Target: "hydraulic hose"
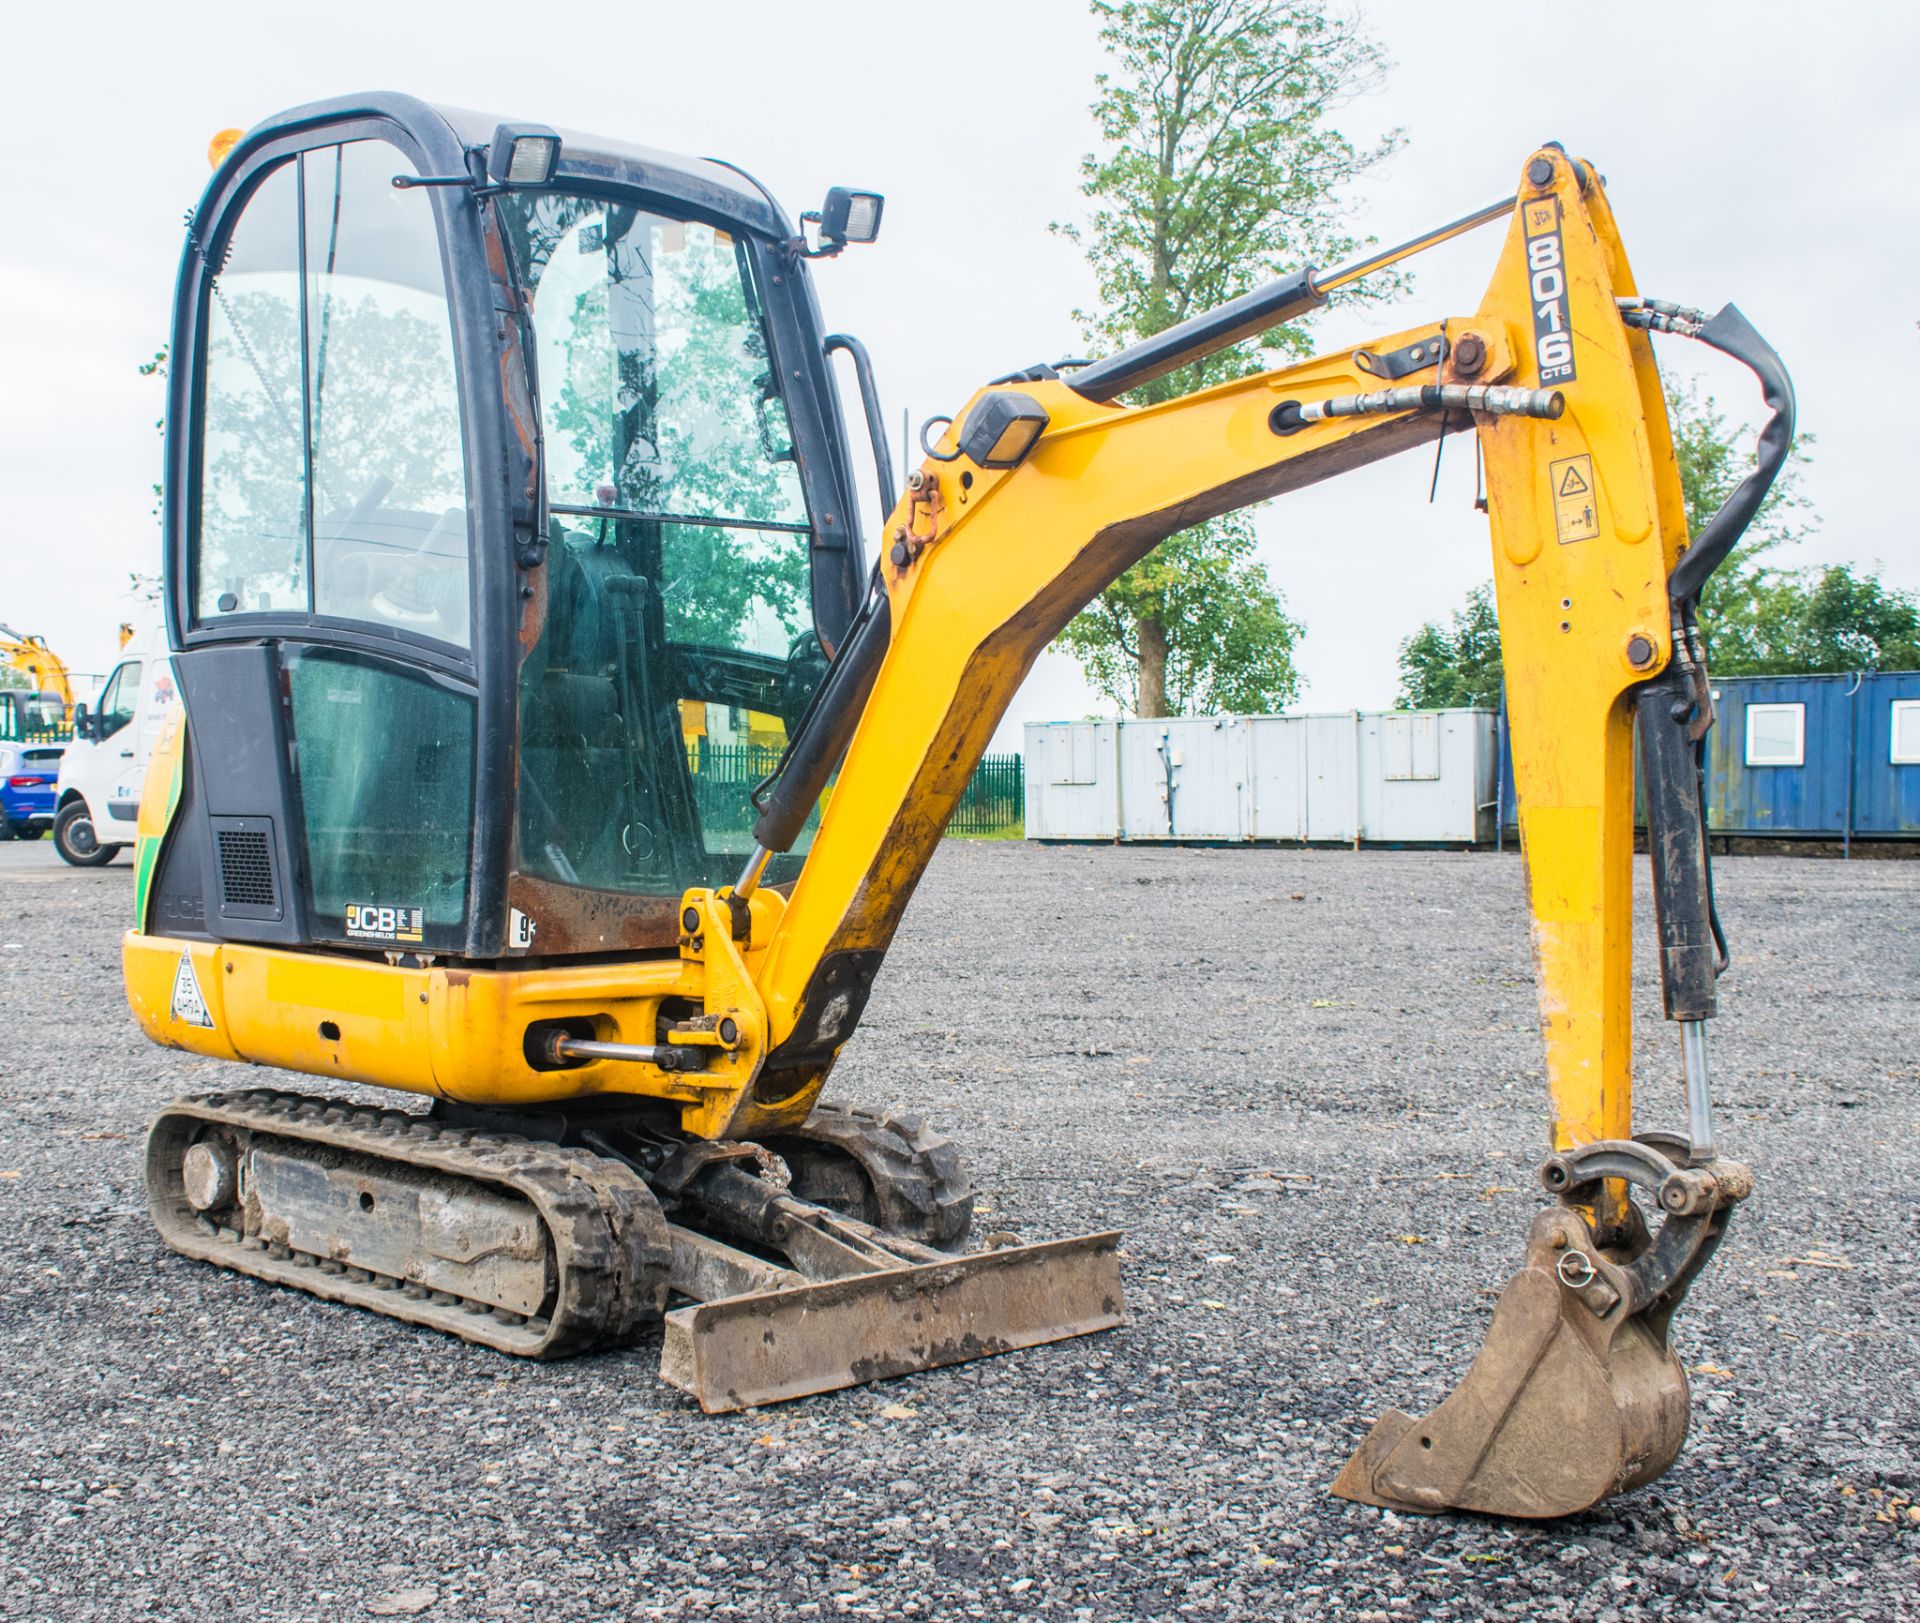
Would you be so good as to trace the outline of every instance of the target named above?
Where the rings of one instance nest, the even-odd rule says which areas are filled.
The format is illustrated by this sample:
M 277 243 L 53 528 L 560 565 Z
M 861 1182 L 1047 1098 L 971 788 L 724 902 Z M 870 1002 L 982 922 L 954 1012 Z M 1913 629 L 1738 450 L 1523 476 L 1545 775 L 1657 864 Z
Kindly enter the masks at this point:
M 789 851 L 850 743 L 890 643 L 891 606 L 875 571 L 867 598 L 802 717 L 775 772 L 755 790 L 753 799 L 760 812 L 753 831 L 758 854 Z
M 1764 399 L 1772 414 L 1759 435 L 1756 465 L 1694 539 L 1669 577 L 1669 597 L 1677 607 L 1694 602 L 1711 574 L 1725 560 L 1756 515 L 1792 449 L 1796 408 L 1793 384 L 1779 355 L 1734 305 L 1728 304 L 1695 331 L 1686 333 L 1744 363 L 1760 381 Z

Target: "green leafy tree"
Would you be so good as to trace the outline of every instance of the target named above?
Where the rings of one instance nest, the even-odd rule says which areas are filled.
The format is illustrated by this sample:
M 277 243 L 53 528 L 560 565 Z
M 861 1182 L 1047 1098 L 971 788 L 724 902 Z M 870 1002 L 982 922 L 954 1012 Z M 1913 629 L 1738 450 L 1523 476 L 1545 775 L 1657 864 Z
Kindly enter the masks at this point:
M 164 385 L 168 376 L 170 346 L 163 344 L 148 361 L 140 364 L 137 369 L 140 376 L 156 378 Z M 151 487 L 154 500 L 151 511 L 157 522 L 162 520 L 164 484 L 157 480 Z M 154 424 L 156 432 L 164 441 L 166 421 L 163 414 Z
M 1080 662 L 1090 684 L 1119 707 L 1142 716 L 1220 712 L 1259 713 L 1280 709 L 1296 695 L 1299 681 L 1290 656 L 1302 628 L 1285 614 L 1279 594 L 1270 587 L 1265 566 L 1251 559 L 1252 526 L 1244 514 L 1235 514 L 1169 539 L 1066 627 L 1061 640 Z M 1179 628 L 1156 652 L 1165 704 L 1158 710 L 1143 708 L 1139 684 L 1145 667 L 1139 638 L 1167 625 Z
M 1877 572 L 1845 564 L 1783 569 L 1769 560 L 1780 551 L 1798 545 L 1818 527 L 1811 504 L 1800 483 L 1814 437 L 1800 435 L 1790 459 L 1741 543 L 1710 579 L 1701 596 L 1700 615 L 1712 669 L 1719 674 L 1795 674 L 1855 670 L 1920 668 L 1920 597 L 1886 584 Z M 1668 386 L 1668 405 L 1690 533 L 1697 534 L 1753 466 L 1753 433 L 1746 425 L 1729 422 L 1715 400 L 1687 383 Z
M 1416 709 L 1476 706 L 1498 709 L 1502 696 L 1503 669 L 1492 583 L 1482 583 L 1469 592 L 1462 608 L 1454 613 L 1449 623 L 1428 622 L 1400 645 L 1401 692 L 1397 701 L 1402 708 Z
M 1753 668 L 1774 672 L 1815 672 L 1920 669 L 1920 601 L 1914 593 L 1889 587 L 1875 574 L 1857 574 L 1847 565 L 1837 565 L 1783 574 L 1765 595 L 1758 621 L 1758 656 Z
M 1400 144 L 1397 132 L 1368 147 L 1356 147 L 1331 122 L 1340 107 L 1381 83 L 1385 59 L 1355 21 L 1314 0 L 1093 0 L 1111 68 L 1099 76 L 1093 109 L 1101 147 L 1082 161 L 1083 194 L 1095 204 L 1087 225 L 1055 227 L 1082 247 L 1095 278 L 1101 310 L 1076 312 L 1091 345 L 1110 350 L 1152 335 L 1304 263 L 1333 263 L 1357 246 L 1343 228 L 1346 187 Z M 1098 690 L 1142 717 L 1220 703 L 1258 711 L 1280 708 L 1298 691 L 1291 651 L 1302 633 L 1255 559 L 1251 520 L 1242 512 L 1170 537 L 1074 621 L 1062 638 Z M 1273 354 L 1304 351 L 1304 328 L 1273 329 L 1255 345 L 1225 351 L 1140 389 L 1143 405 L 1256 370 Z
M 1780 573 L 1761 562 L 1769 555 L 1798 544 L 1818 526 L 1801 484 L 1801 475 L 1810 458 L 1811 435 L 1798 435 L 1793 451 L 1743 539 L 1708 582 L 1700 597 L 1700 621 L 1708 637 L 1715 668 L 1736 675 L 1756 652 L 1755 629 L 1761 599 Z M 1668 413 L 1690 535 L 1696 536 L 1754 466 L 1754 433 L 1747 425 L 1729 421 L 1715 399 L 1685 380 L 1666 384 Z

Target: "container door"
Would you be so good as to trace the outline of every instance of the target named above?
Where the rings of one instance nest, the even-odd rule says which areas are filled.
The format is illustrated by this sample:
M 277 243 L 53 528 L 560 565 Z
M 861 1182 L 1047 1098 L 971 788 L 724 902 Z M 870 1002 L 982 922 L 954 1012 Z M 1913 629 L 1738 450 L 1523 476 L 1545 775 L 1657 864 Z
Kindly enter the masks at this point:
M 1359 718 L 1353 713 L 1303 717 L 1307 730 L 1307 838 L 1315 843 L 1349 842 L 1356 837 L 1358 814 L 1358 776 Z
M 1309 724 L 1302 718 L 1256 717 L 1246 720 L 1249 762 L 1248 837 L 1265 841 L 1298 841 L 1306 839 L 1305 749 Z

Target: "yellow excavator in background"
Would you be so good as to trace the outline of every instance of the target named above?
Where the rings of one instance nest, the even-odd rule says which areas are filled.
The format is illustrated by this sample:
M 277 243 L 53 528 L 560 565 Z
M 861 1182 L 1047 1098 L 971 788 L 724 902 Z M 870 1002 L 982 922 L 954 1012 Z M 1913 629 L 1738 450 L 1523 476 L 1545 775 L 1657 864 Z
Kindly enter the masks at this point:
M 34 708 L 38 726 L 63 730 L 71 725 L 75 695 L 68 667 L 39 636 L 20 633 L 0 623 L 0 668 L 16 671 L 27 677 L 29 695 L 43 696 L 57 703 L 58 717 L 53 716 L 54 704 L 44 700 Z
M 150 1131 L 147 1181 L 159 1233 L 183 1254 L 514 1353 L 547 1358 L 626 1340 L 664 1312 L 663 1378 L 723 1411 L 1112 1327 L 1123 1315 L 1115 1233 L 965 1254 L 973 1198 L 954 1148 L 916 1121 L 821 1102 L 909 900 L 996 724 L 1036 656 L 1085 602 L 1175 530 L 1460 431 L 1476 433 L 1484 467 L 1546 1047 L 1550 1197 L 1466 1380 L 1429 1418 L 1381 1418 L 1334 1491 L 1398 1509 L 1562 1516 L 1659 1476 L 1684 1442 L 1689 1395 L 1667 1322 L 1752 1182 L 1713 1135 L 1704 1031 L 1724 957 L 1709 884 L 1699 761 L 1713 706 L 1693 609 L 1787 455 L 1794 408 L 1780 361 L 1731 305 L 1711 317 L 1639 293 L 1599 173 L 1551 144 L 1526 157 L 1517 194 L 1341 270 L 1305 269 L 1100 361 L 1036 366 L 997 380 L 922 434 L 925 461 L 895 486 L 865 350 L 821 323 L 809 265 L 878 233 L 882 199 L 840 187 L 795 226 L 744 170 L 373 94 L 293 109 L 233 141 L 191 223 L 176 302 L 167 443 L 167 615 L 184 710 L 156 752 L 140 810 L 135 925 L 123 947 L 130 1005 L 152 1039 L 193 1053 L 426 1095 L 424 1116 L 257 1086 L 170 1104 Z M 1308 312 L 1371 273 L 1482 225 L 1504 232 L 1481 305 L 1368 344 L 1136 407 L 1140 386 Z M 1698 537 L 1688 533 L 1650 332 L 1692 336 L 1749 364 L 1772 409 L 1757 470 Z M 1666 1013 L 1679 1023 L 1686 1134 L 1635 1133 L 1629 1020 L 1635 731 L 1647 797 Z M 877 562 L 862 551 L 832 356 L 851 355 L 888 513 Z M 757 734 L 783 751 L 757 785 L 689 738 Z

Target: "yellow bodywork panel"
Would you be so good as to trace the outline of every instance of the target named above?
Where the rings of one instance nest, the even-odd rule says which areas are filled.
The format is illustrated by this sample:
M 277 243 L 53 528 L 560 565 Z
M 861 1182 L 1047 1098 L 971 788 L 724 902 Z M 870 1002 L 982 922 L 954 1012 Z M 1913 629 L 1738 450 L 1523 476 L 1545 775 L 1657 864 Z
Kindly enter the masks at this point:
M 701 1000 L 707 980 L 698 960 L 659 959 L 619 965 L 495 971 L 406 967 L 242 944 L 192 943 L 135 932 L 123 940 L 123 965 L 132 1009 L 149 1036 L 167 1046 L 480 1104 L 527 1104 L 605 1092 L 635 1092 L 672 1101 L 699 1115 L 741 1093 L 732 1076 L 693 1077 L 625 1064 L 595 1062 L 561 1071 L 535 1069 L 524 1054 L 527 1028 L 538 1021 L 590 1020 L 596 1040 L 652 1045 L 663 999 Z M 183 955 L 189 957 L 211 1026 L 184 1017 L 175 995 Z

